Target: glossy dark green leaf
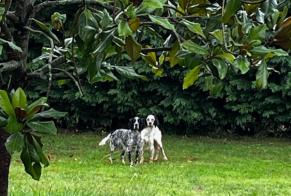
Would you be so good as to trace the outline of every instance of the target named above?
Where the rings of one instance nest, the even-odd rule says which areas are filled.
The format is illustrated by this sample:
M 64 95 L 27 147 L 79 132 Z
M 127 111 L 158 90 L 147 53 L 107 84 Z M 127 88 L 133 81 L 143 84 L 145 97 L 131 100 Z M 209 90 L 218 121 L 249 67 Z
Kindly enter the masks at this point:
M 200 37 L 206 38 L 201 27 L 200 23 L 197 23 L 191 22 L 187 20 L 183 19 L 181 22 L 192 32 L 196 34 L 202 36 Z
M 14 116 L 9 116 L 7 122 L 7 126 L 6 124 L 5 130 L 9 133 L 14 133 L 22 131 L 24 127 L 24 124 L 17 121 L 16 117 Z
M 7 119 L 1 116 L 0 117 L 0 127 L 5 127 L 7 124 Z
M 27 100 L 26 95 L 22 88 L 18 88 L 14 93 L 12 97 L 12 104 L 14 108 L 21 108 L 25 110 L 26 110 L 27 104 Z
M 49 166 L 49 162 L 47 157 L 44 153 L 42 149 L 42 144 L 38 142 L 40 142 L 40 139 L 37 140 L 34 135 L 33 137 L 32 135 L 33 145 L 34 146 L 37 153 L 40 159 L 40 163 L 42 163 L 45 167 Z
M 62 118 L 67 115 L 67 112 L 61 112 L 56 110 L 52 108 L 51 109 L 44 111 L 38 113 L 33 116 L 34 117 L 30 119 L 43 118 L 50 118 L 57 119 Z
M 133 62 L 135 62 L 141 55 L 141 50 L 142 46 L 138 43 L 130 36 L 126 38 L 125 42 L 125 46 L 127 54 L 128 54 Z
M 94 54 L 103 52 L 112 42 L 113 37 L 115 32 L 115 30 L 112 31 L 108 34 L 106 36 L 97 46 L 94 52 L 93 52 Z
M 11 155 L 15 152 L 19 152 L 23 149 L 24 145 L 24 137 L 22 133 L 18 132 L 13 134 L 8 137 L 5 143 L 5 146 L 7 150 Z
M 241 5 L 241 1 L 239 0 L 227 0 L 226 3 L 225 9 L 222 18 L 223 23 L 227 23 L 231 17 L 233 17 L 237 11 L 240 7 Z
M 217 68 L 219 76 L 220 79 L 224 79 L 226 75 L 228 70 L 228 66 L 227 65 L 223 60 L 217 59 L 213 59 L 212 61 L 213 65 Z
M 32 18 L 32 22 L 33 20 L 37 25 L 38 26 L 40 31 L 41 31 L 54 40 L 55 42 L 60 43 L 59 39 L 58 38 L 51 30 L 47 25 L 40 21 L 36 19 Z
M 8 95 L 6 91 L 4 90 L 0 90 L 0 107 L 7 115 L 11 116 L 15 116 L 14 108 L 13 107 L 11 103 Z
M 53 121 L 31 121 L 33 122 L 29 122 L 28 121 L 27 126 L 32 129 L 32 131 L 38 134 L 57 135 L 55 134 L 57 134 L 57 130 Z
M 182 43 L 182 48 L 183 48 L 189 51 L 190 52 L 201 55 L 208 55 L 208 50 L 205 48 L 195 43 L 190 40 L 188 40 Z
M 217 30 L 210 32 L 211 35 L 215 37 L 217 41 L 221 44 L 223 44 L 223 31 L 221 29 L 217 29 Z
M 39 180 L 41 175 L 41 166 L 39 162 L 40 160 L 35 149 L 32 144 L 30 144 L 27 138 L 25 140 L 24 147 L 21 153 L 20 157 L 24 165 L 25 169 L 26 172 L 31 175 L 31 177 L 35 180 Z
M 165 28 L 166 29 L 170 30 L 175 31 L 175 29 L 174 25 L 170 23 L 168 19 L 157 16 L 150 15 L 149 18 L 150 16 L 151 21 Z
M 257 46 L 250 50 L 251 54 L 253 55 L 260 56 L 264 56 L 265 59 L 269 59 L 274 57 L 275 56 L 288 56 L 288 52 L 285 51 L 281 49 L 266 48 L 265 46 Z
M 263 89 L 267 87 L 268 82 L 268 78 L 269 74 L 267 69 L 267 65 L 265 61 L 263 60 L 262 60 L 259 65 L 259 68 L 256 74 L 256 87 L 260 89 Z
M 126 78 L 135 78 L 146 79 L 146 77 L 138 74 L 136 72 L 133 68 L 134 67 L 126 66 L 113 66 L 114 69 L 122 76 Z
M 132 31 L 130 27 L 129 26 L 127 21 L 121 20 L 119 24 L 118 25 L 118 32 L 119 36 L 124 37 L 128 37 L 126 36 L 132 35 Z
M 28 104 L 27 111 L 27 117 L 25 118 L 29 119 L 32 118 L 34 114 L 38 113 L 41 109 L 43 107 L 44 107 L 48 106 L 47 102 L 47 98 L 46 97 L 42 97 L 40 98 L 29 105 Z
M 142 1 L 141 10 L 145 10 L 143 9 L 147 10 L 152 11 L 156 9 L 163 9 L 164 3 L 165 5 L 166 0 L 144 0 Z
M 242 74 L 244 74 L 248 72 L 250 65 L 250 63 L 246 57 L 243 57 L 241 56 L 237 58 L 233 64 L 235 67 L 239 69 Z
M 201 68 L 201 67 L 202 66 L 198 65 L 188 72 L 187 73 L 184 78 L 183 83 L 183 89 L 186 89 L 193 85 L 197 80 L 198 80 Z

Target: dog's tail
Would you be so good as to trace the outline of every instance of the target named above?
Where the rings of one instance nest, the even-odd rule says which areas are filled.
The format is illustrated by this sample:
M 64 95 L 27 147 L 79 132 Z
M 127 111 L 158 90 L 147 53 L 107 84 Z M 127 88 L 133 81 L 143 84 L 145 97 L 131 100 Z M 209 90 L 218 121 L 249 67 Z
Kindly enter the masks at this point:
M 111 135 L 111 134 L 112 133 L 108 134 L 109 135 L 104 138 L 104 140 L 103 138 L 99 144 L 99 146 L 102 146 L 106 144 L 109 139 Z

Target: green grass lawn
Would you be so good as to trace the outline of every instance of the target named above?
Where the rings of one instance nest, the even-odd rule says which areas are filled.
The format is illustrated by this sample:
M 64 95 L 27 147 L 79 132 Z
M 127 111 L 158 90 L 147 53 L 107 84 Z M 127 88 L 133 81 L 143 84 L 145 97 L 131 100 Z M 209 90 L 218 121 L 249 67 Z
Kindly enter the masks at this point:
M 163 138 L 165 149 L 170 161 L 159 161 L 152 164 L 147 162 L 142 165 L 131 167 L 127 165 L 122 165 L 119 159 L 119 153 L 115 154 L 116 159 L 113 165 L 109 164 L 107 157 L 109 146 L 98 147 L 101 137 L 94 134 L 68 135 L 60 134 L 59 136 L 44 138 L 45 149 L 51 160 L 51 165 L 43 170 L 43 174 L 40 181 L 34 181 L 25 172 L 17 154 L 14 156 L 10 172 L 10 195 L 137 195 L 291 195 L 291 142 L 286 140 L 272 139 L 261 140 L 249 139 L 236 140 L 214 139 L 203 137 L 187 138 L 168 136 Z

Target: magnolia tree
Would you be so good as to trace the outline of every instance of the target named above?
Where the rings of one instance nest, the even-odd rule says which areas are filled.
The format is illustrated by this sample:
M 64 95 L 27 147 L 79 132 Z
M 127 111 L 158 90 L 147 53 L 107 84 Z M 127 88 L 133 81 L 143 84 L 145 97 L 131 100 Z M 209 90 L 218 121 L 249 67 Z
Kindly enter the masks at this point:
M 43 133 L 56 133 L 52 121 L 34 121 L 40 117 L 53 117 L 54 109 L 46 112 L 41 109 L 46 100 L 37 101 L 40 105 L 28 105 L 23 91 L 17 87 L 24 87 L 35 77 L 47 80 L 47 98 L 53 81 L 71 78 L 82 95 L 82 89 L 79 76 L 86 75 L 88 80 L 92 83 L 100 81 L 112 81 L 122 77 L 147 79 L 136 73 L 132 62 L 145 61 L 151 67 L 154 74 L 161 76 L 166 65 L 173 69 L 177 66 L 182 66 L 188 70 L 183 80 L 181 88 L 186 89 L 195 84 L 198 78 L 204 78 L 210 93 L 219 90 L 215 81 L 234 74 L 242 75 L 251 70 L 255 72 L 254 83 L 257 88 L 267 88 L 269 74 L 277 71 L 267 63 L 273 58 L 279 56 L 287 56 L 291 46 L 291 19 L 289 15 L 290 1 L 286 0 L 154 0 L 112 0 L 108 1 L 88 0 L 63 0 L 57 1 L 27 0 L 2 0 L 0 6 L 0 63 L 0 88 L 10 91 L 16 89 L 10 96 L 2 89 L 0 99 L 1 112 L 0 149 L 0 194 L 7 194 L 7 183 L 10 160 L 10 153 L 16 150 L 21 151 L 21 158 L 27 172 L 35 179 L 39 179 L 42 165 L 48 165 L 47 160 L 41 149 L 42 145 L 39 136 Z M 29 41 L 32 36 L 39 36 L 47 40 L 39 56 L 31 55 L 29 48 Z M 40 16 L 48 9 L 53 10 L 50 22 L 39 20 Z M 66 13 L 61 13 L 69 7 L 74 11 L 73 18 L 67 18 Z M 64 113 L 58 113 L 57 117 L 61 117 Z M 32 113 L 38 117 L 31 117 Z

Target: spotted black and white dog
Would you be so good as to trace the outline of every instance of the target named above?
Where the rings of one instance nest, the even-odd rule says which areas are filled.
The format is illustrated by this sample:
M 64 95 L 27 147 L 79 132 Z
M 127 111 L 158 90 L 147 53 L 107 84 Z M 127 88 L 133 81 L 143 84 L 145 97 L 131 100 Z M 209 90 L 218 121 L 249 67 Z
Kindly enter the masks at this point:
M 103 139 L 102 140 L 99 144 L 99 146 L 105 145 L 109 140 L 110 150 L 110 156 L 109 158 L 111 163 L 113 163 L 112 155 L 115 150 L 120 149 L 122 150 L 121 157 L 122 163 L 125 164 L 125 162 L 124 158 L 126 151 L 128 154 L 128 158 L 131 166 L 133 165 L 133 161 L 131 156 L 132 152 L 136 152 L 135 163 L 137 163 L 141 153 L 142 153 L 142 147 L 141 136 L 140 131 L 143 129 L 144 125 L 144 120 L 138 117 L 134 117 L 129 120 L 128 127 L 130 129 L 118 129 L 111 133 Z
M 143 154 L 145 147 L 144 149 L 144 145 L 149 145 L 150 153 L 150 162 L 154 161 L 152 160 L 157 160 L 159 156 L 159 151 L 161 150 L 163 155 L 163 159 L 165 160 L 169 160 L 168 159 L 164 151 L 163 145 L 162 142 L 162 134 L 159 128 L 158 129 L 159 122 L 157 118 L 153 115 L 148 115 L 146 119 L 146 127 L 141 131 L 142 147 L 143 151 L 141 152 L 140 159 L 140 163 L 142 163 L 144 161 Z

